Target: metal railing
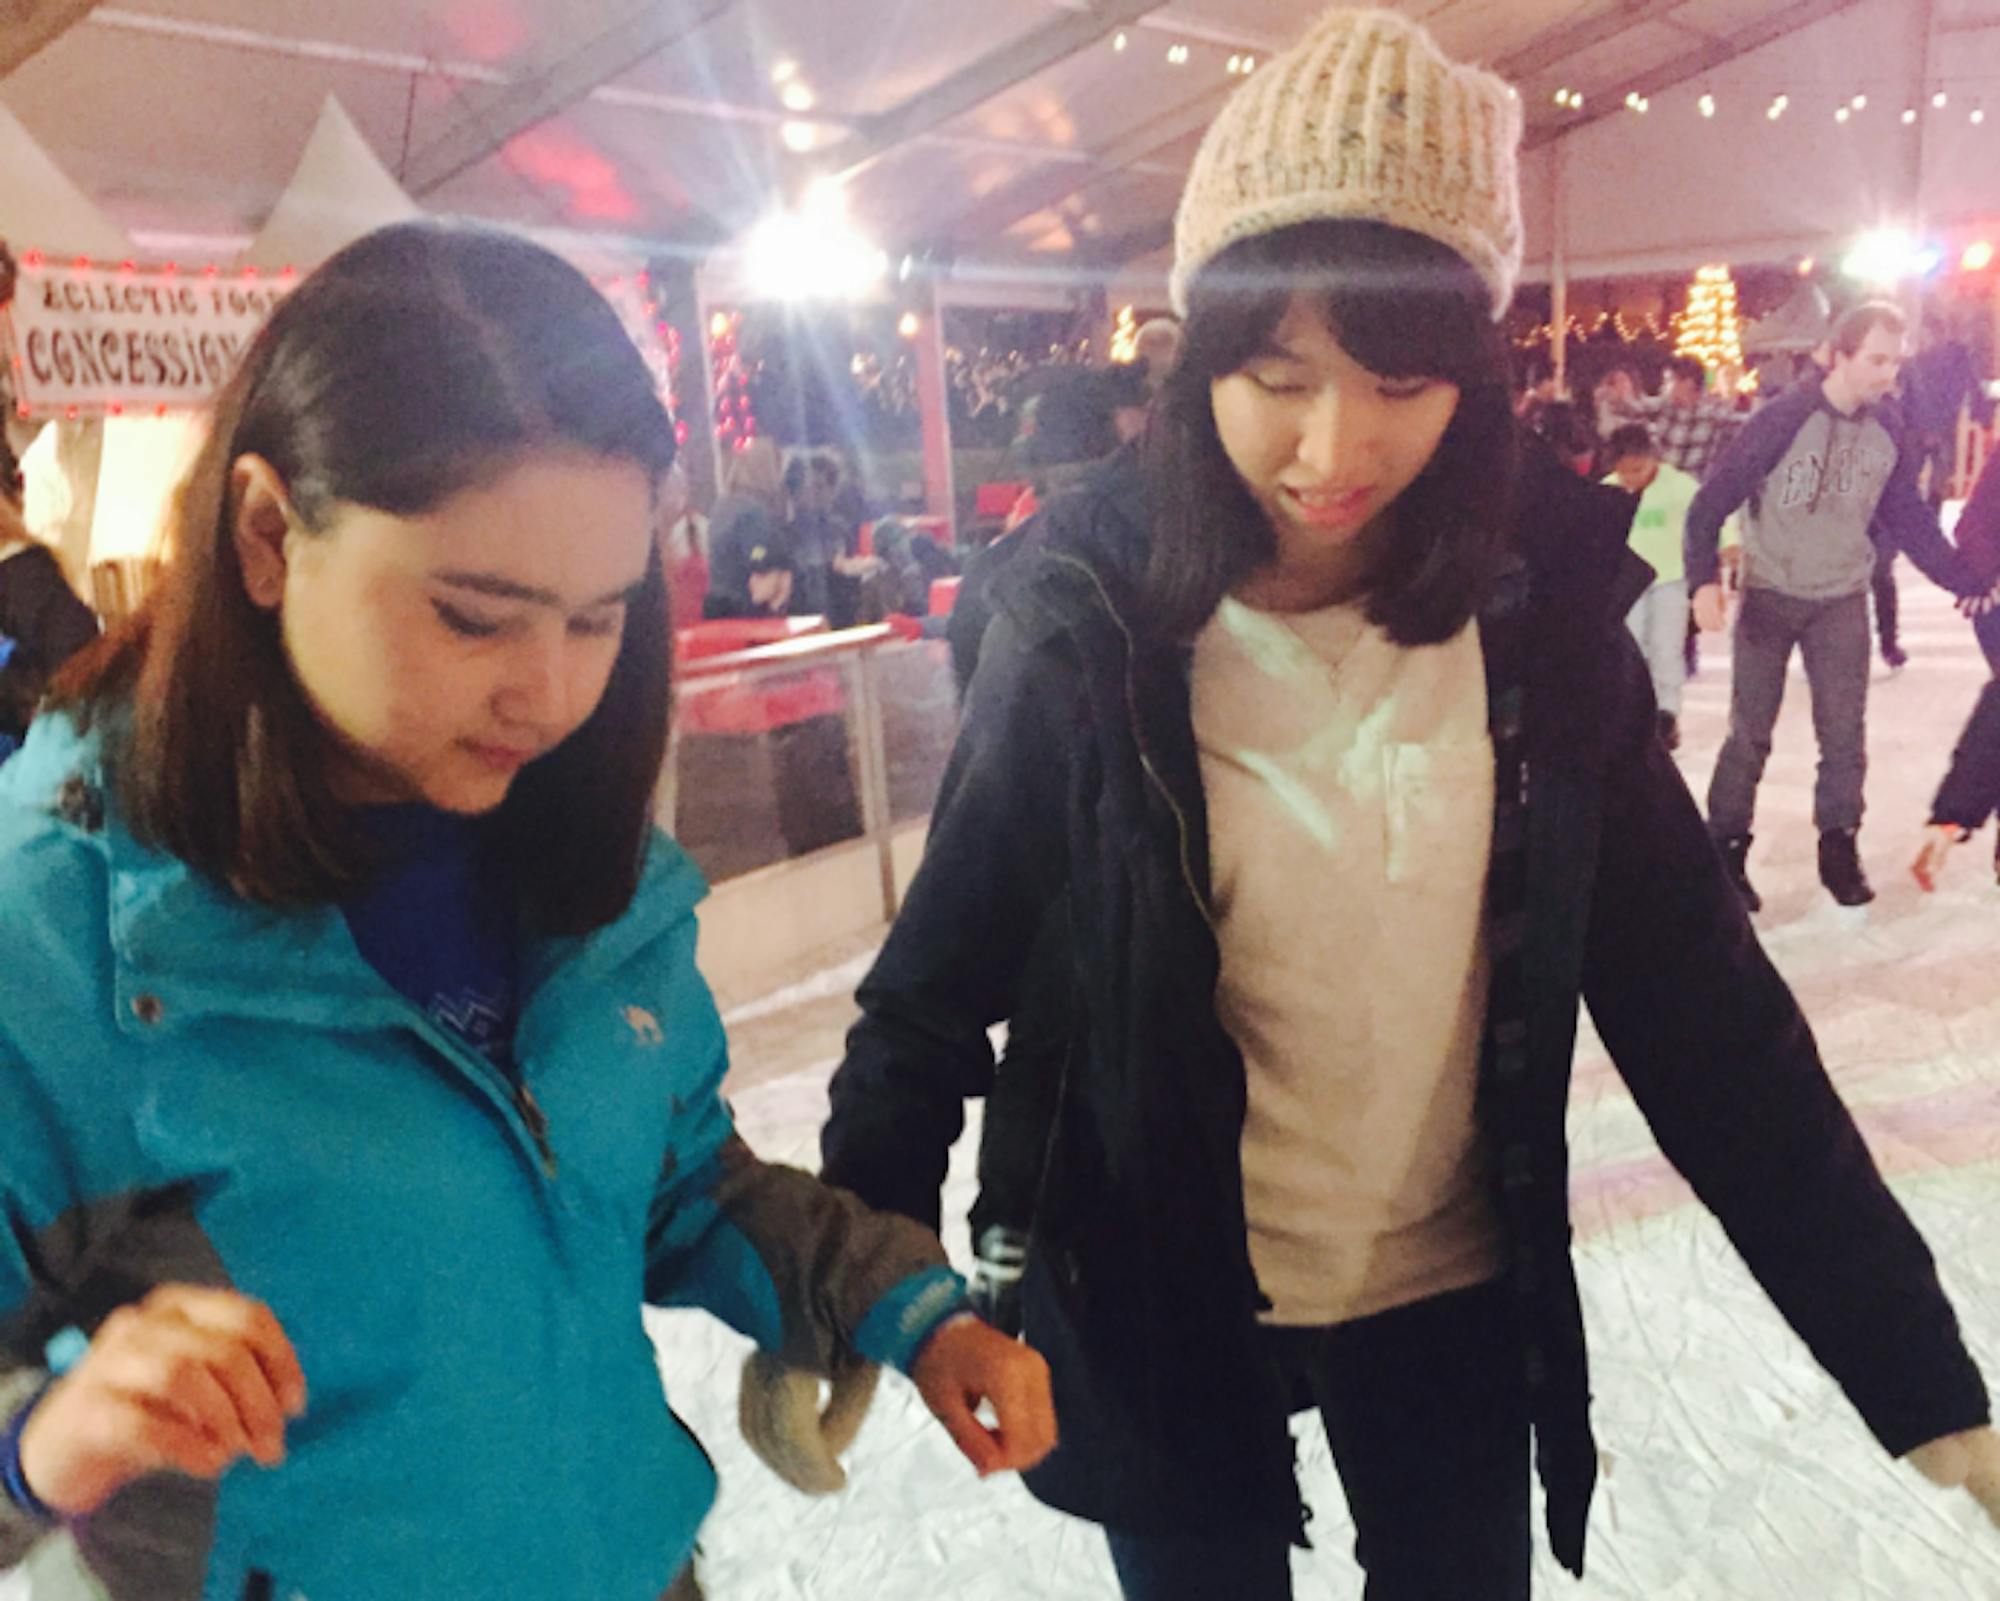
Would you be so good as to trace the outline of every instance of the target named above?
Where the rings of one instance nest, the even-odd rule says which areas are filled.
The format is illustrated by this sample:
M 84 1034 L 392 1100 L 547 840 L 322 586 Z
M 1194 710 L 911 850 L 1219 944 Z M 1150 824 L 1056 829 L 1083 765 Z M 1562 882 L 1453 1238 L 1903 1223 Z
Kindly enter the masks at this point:
M 865 844 L 875 854 L 884 918 L 893 918 L 899 903 L 894 844 L 899 829 L 928 817 L 956 727 L 957 709 L 946 650 L 941 641 L 910 641 L 883 624 L 794 639 L 681 663 L 676 668 L 676 708 L 658 814 L 714 883 L 784 866 L 833 849 Z

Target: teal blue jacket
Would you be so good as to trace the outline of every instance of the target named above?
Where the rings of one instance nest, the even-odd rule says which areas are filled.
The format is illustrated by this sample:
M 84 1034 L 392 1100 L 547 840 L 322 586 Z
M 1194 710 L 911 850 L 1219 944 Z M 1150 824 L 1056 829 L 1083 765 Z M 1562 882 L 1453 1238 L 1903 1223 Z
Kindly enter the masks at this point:
M 292 1339 L 310 1390 L 279 1470 L 241 1462 L 214 1485 L 166 1474 L 139 1481 L 70 1531 L 89 1584 L 116 1601 L 533 1597 L 537 1601 L 654 1601 L 685 1564 L 716 1487 L 706 1454 L 668 1408 L 640 1306 L 703 1306 L 795 1365 L 825 1370 L 854 1354 L 904 1368 L 965 1295 L 927 1231 L 748 1153 L 721 1098 L 725 1032 L 694 962 L 700 875 L 675 845 L 658 837 L 625 916 L 590 936 L 530 946 L 515 1048 L 528 1096 L 389 986 L 359 954 L 337 907 L 285 913 L 258 906 L 136 840 L 120 822 L 100 740 L 46 717 L 0 777 L 0 1425 L 46 1382 L 50 1350 L 165 1281 L 226 1286 L 267 1303 Z M 0 1504 L 0 1571 L 24 1559 L 50 1530 Z

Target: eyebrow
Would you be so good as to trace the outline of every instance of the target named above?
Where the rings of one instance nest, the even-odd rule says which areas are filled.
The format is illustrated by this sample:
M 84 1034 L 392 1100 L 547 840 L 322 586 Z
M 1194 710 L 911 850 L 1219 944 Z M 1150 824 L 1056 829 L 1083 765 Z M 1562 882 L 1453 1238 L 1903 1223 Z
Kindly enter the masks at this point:
M 520 584 L 496 575 L 454 571 L 433 573 L 434 580 L 449 586 L 497 599 L 516 601 L 558 610 L 571 610 L 567 602 L 553 591 Z M 641 580 L 583 604 L 577 610 L 594 610 L 619 603 L 629 603 L 644 586 Z

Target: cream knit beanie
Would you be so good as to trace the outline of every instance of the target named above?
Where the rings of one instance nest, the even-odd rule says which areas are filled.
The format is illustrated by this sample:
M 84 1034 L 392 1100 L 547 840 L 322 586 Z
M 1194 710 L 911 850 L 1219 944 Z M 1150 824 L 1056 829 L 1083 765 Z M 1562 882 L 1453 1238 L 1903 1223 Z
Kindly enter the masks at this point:
M 1489 286 L 1496 320 L 1509 306 L 1523 256 L 1517 164 L 1523 112 L 1516 92 L 1493 74 L 1449 61 L 1423 27 L 1393 12 L 1373 9 L 1336 9 L 1323 15 L 1297 44 L 1262 67 L 1228 101 L 1198 148 L 1178 214 L 1171 292 L 1175 309 L 1185 315 L 1189 282 L 1200 268 L 1238 240 L 1318 219 L 1376 220 L 1437 240 L 1467 259 Z

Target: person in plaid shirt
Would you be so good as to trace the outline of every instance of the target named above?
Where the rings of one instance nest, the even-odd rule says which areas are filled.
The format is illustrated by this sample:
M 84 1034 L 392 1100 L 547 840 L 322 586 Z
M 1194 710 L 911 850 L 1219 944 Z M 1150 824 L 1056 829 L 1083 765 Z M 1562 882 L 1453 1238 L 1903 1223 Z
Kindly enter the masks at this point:
M 1677 356 L 1668 361 L 1660 394 L 1646 398 L 1634 393 L 1612 399 L 1611 410 L 1620 421 L 1646 424 L 1665 462 L 1702 481 L 1718 455 L 1734 435 L 1741 418 L 1729 401 L 1705 396 L 1706 371 L 1694 357 Z

